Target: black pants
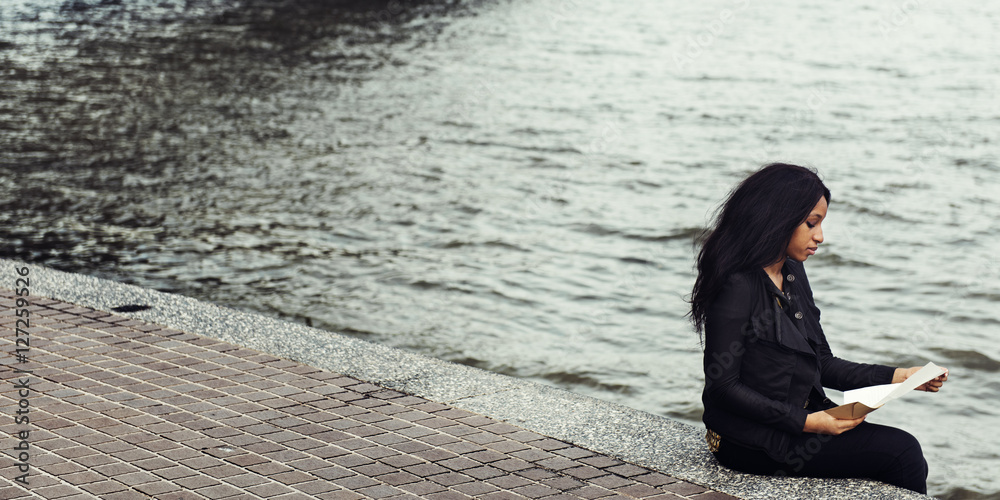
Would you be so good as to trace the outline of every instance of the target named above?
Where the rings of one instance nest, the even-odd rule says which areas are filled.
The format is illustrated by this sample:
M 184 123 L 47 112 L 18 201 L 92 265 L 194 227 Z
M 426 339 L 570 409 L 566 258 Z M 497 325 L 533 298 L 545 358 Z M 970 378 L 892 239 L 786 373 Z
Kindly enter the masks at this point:
M 713 454 L 725 466 L 735 470 L 752 474 L 836 478 L 870 478 L 925 494 L 928 468 L 918 441 L 907 432 L 891 427 L 864 422 L 855 428 L 837 436 L 804 433 L 794 437 L 790 450 L 783 461 L 775 461 L 762 451 L 745 447 L 723 438 L 718 451 Z

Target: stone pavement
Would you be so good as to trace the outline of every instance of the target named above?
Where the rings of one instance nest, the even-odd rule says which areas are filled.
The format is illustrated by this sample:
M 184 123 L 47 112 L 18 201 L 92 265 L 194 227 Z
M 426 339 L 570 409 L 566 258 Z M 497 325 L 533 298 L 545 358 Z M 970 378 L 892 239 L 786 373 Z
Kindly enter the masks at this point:
M 0 499 L 157 499 L 549 498 L 729 499 L 734 497 L 463 410 L 217 340 L 47 298 L 29 297 L 27 307 L 17 307 L 15 292 L 0 288 L 0 329 L 3 338 L 0 419 L 3 440 L 0 467 Z M 31 327 L 19 324 L 15 311 L 27 308 Z

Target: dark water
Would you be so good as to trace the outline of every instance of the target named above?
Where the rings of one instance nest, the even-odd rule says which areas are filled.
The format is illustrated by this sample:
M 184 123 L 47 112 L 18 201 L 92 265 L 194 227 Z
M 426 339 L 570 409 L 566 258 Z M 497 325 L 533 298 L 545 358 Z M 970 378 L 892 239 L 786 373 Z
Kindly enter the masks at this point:
M 1000 221 L 998 11 L 987 3 L 776 2 L 712 1 L 702 3 L 514 0 L 470 2 L 115 1 L 5 1 L 0 7 L 0 234 L 3 256 L 189 295 L 561 387 L 697 424 L 700 419 L 700 349 L 683 315 L 692 280 L 693 239 L 730 186 L 765 161 L 794 161 L 818 167 L 833 192 L 825 243 L 807 265 L 835 353 L 852 360 L 910 366 L 931 360 L 951 369 L 952 381 L 942 394 L 914 394 L 872 414 L 872 421 L 900 426 L 919 437 L 931 466 L 930 493 L 949 498 L 1000 498 L 1000 297 L 998 249 Z

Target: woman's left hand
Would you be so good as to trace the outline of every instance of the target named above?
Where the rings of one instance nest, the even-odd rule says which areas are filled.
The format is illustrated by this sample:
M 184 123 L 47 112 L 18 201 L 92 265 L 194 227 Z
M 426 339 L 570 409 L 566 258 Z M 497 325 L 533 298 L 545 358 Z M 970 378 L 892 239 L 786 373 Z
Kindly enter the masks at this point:
M 930 392 L 938 392 L 948 378 L 947 368 L 945 373 L 914 389 L 918 390 Z M 892 383 L 899 383 L 904 381 L 921 369 L 921 365 L 916 367 L 906 368 L 897 368 L 894 373 L 893 379 Z

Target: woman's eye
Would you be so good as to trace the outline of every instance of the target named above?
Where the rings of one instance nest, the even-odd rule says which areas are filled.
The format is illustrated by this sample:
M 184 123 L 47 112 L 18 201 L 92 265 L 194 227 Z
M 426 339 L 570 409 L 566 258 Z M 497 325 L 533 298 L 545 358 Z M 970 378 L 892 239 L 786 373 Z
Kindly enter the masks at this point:
M 806 222 L 807 227 L 810 229 L 814 228 L 815 226 L 815 224 L 808 222 Z

